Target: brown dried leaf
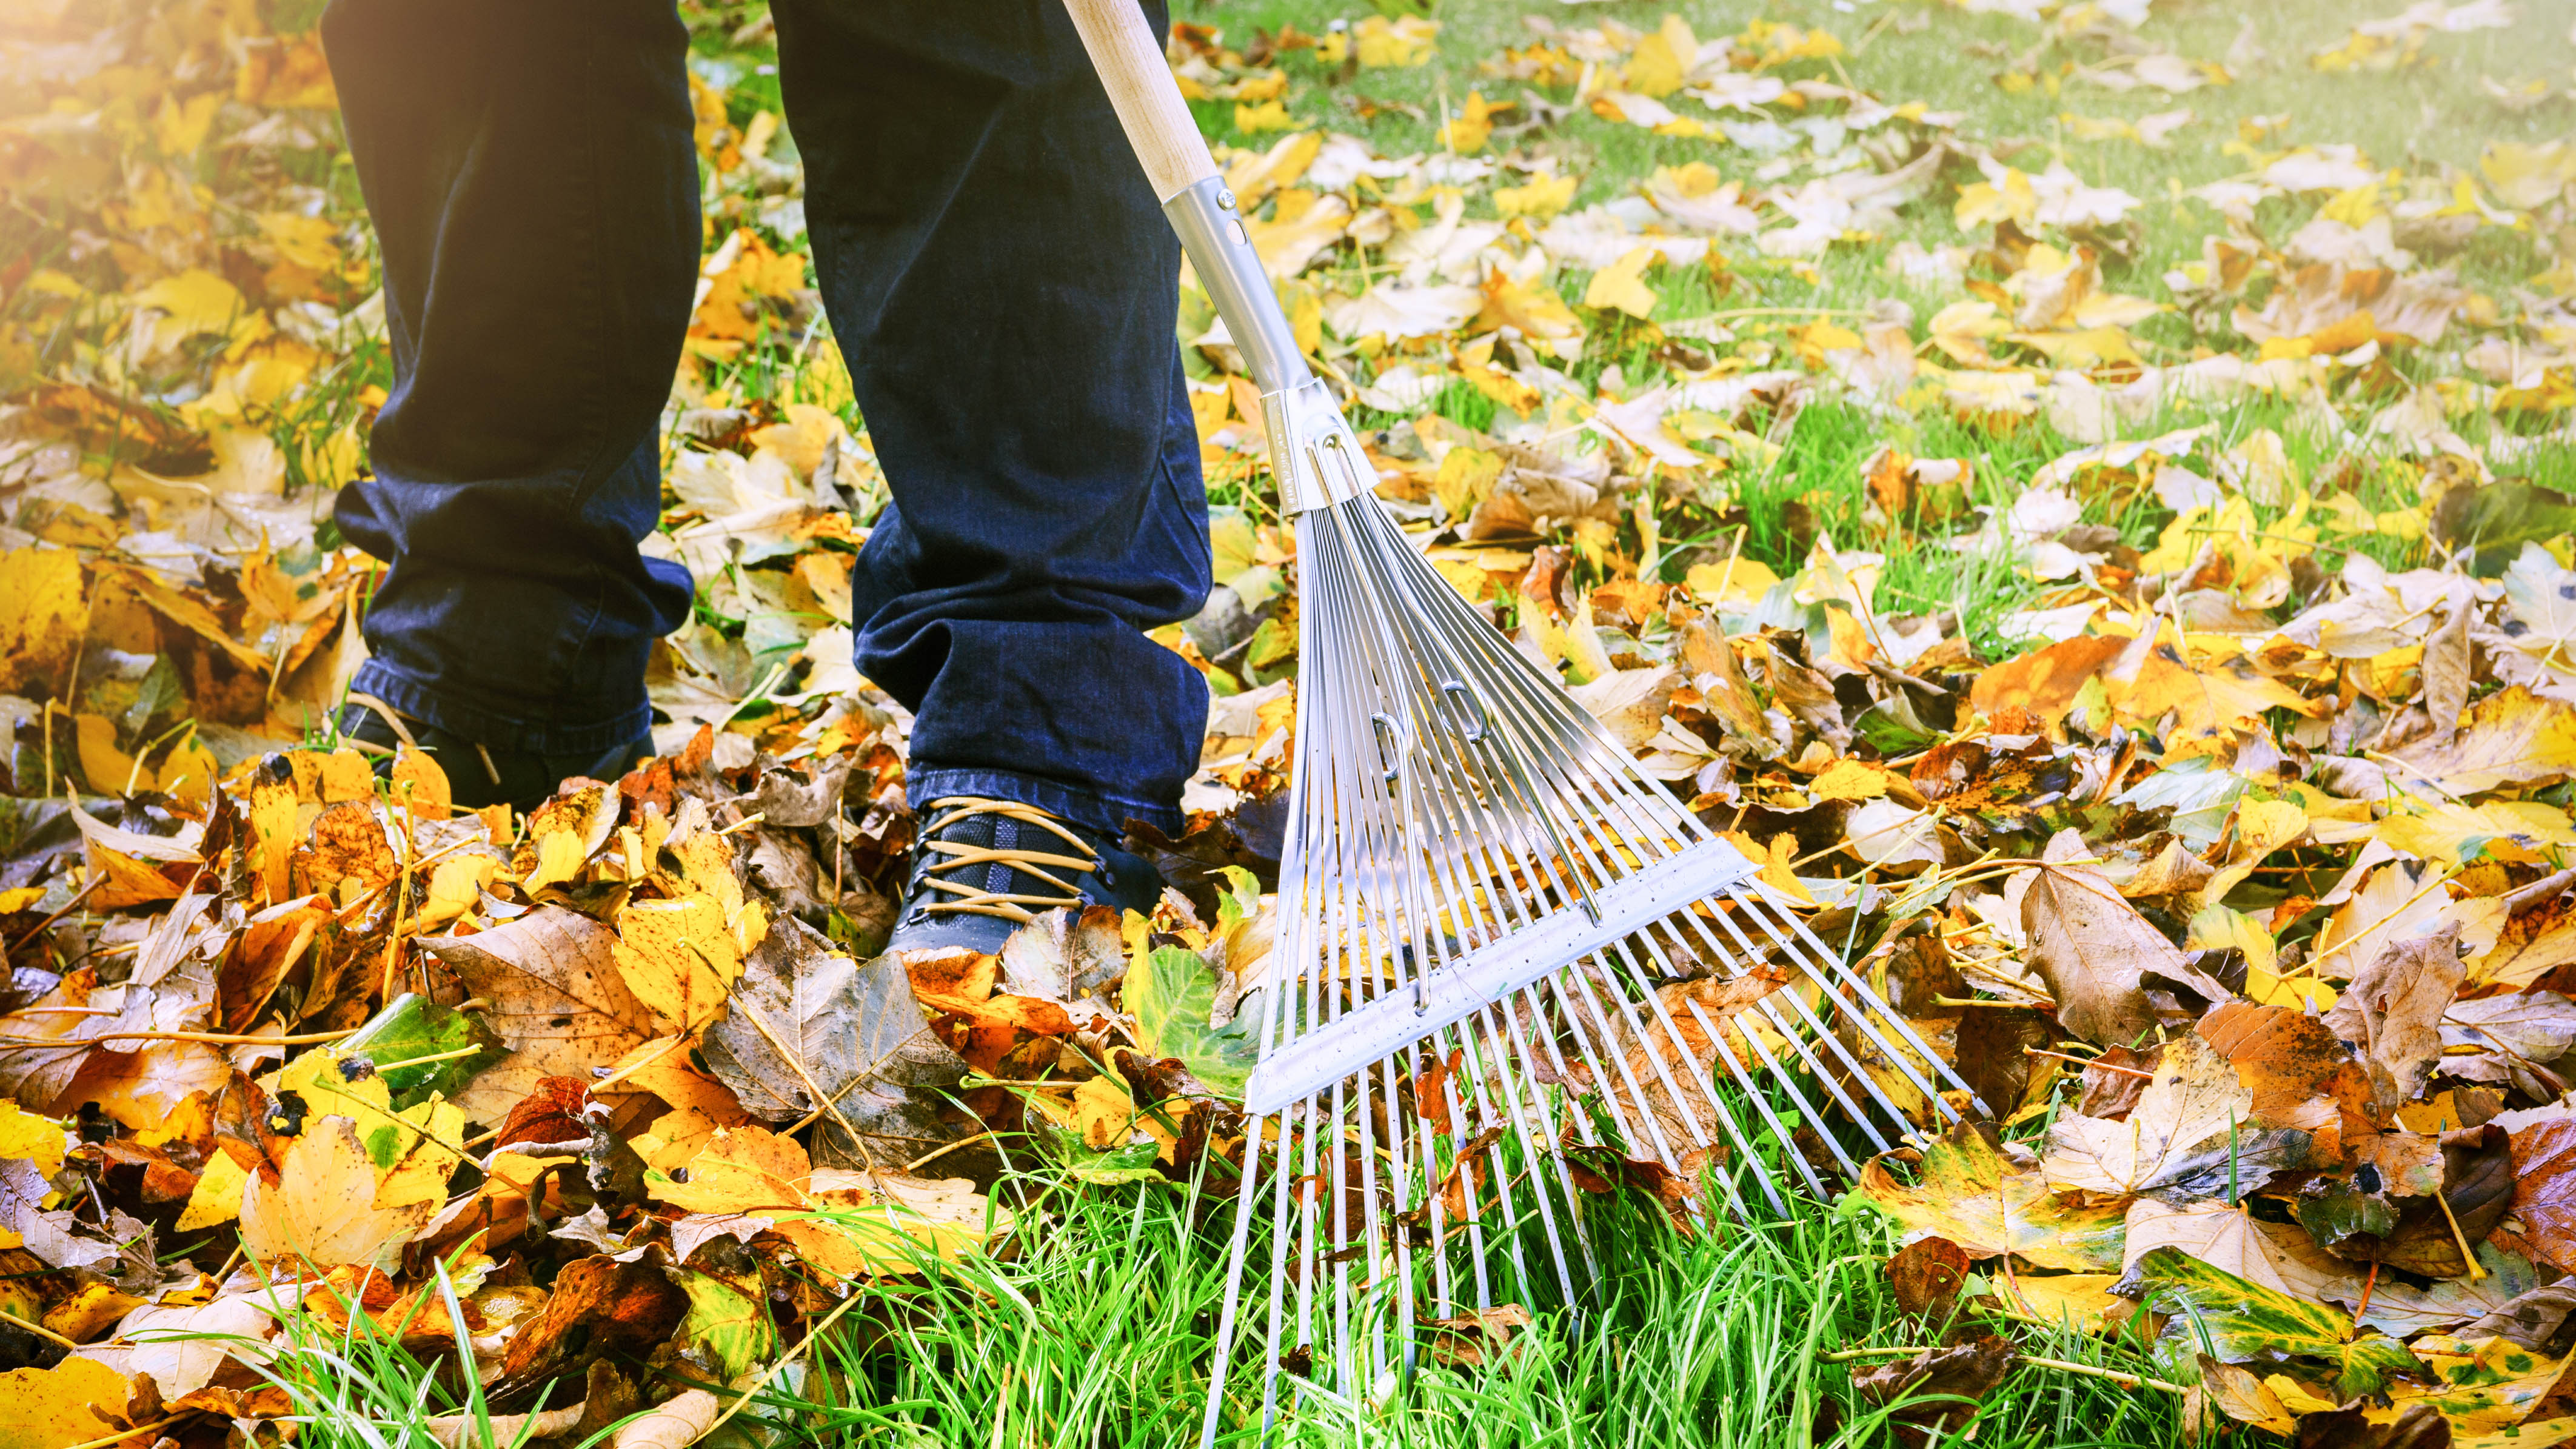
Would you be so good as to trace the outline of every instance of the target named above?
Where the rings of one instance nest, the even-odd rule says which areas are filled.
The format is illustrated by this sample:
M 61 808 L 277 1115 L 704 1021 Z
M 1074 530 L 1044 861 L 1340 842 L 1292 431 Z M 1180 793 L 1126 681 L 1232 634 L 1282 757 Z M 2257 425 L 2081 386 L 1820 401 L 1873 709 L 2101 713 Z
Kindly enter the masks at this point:
M 616 1060 L 651 1035 L 652 1016 L 625 985 L 612 959 L 616 934 L 587 916 L 556 906 L 541 906 L 527 915 L 474 935 L 421 938 L 419 944 L 456 973 L 466 992 L 489 1003 L 488 1019 L 512 1055 L 482 1072 L 457 1093 L 453 1101 L 470 1117 L 494 1122 L 549 1076 L 586 1076 L 593 1067 Z
M 2030 943 L 2030 967 L 2048 986 L 2061 1025 L 2080 1038 L 2102 1046 L 2135 1044 L 2159 1024 L 2140 978 L 2149 971 L 2183 982 L 2215 1002 L 2229 1000 L 2234 993 L 2185 962 L 2182 951 L 2140 915 L 2097 868 L 2081 865 L 2053 864 L 2043 867 L 2023 897 L 2022 924 Z M 2091 853 L 2077 833 L 2067 829 L 2049 841 L 2044 858 L 2052 862 L 2079 860 Z

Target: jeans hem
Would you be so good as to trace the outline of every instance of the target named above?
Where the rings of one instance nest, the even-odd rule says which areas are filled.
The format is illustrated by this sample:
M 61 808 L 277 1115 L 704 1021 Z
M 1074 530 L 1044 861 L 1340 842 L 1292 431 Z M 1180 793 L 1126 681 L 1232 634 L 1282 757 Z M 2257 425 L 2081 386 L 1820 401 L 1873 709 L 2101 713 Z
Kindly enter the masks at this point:
M 652 714 L 650 703 L 640 704 L 604 722 L 580 725 L 534 724 L 475 707 L 409 677 L 380 657 L 363 662 L 350 683 L 350 693 L 371 695 L 391 706 L 396 712 L 485 747 L 554 756 L 599 754 L 642 738 L 650 731 Z
M 1184 813 L 1173 805 L 1160 805 L 1094 792 L 1043 777 L 1002 770 L 971 768 L 914 768 L 907 771 L 905 783 L 908 801 L 916 811 L 925 810 L 931 800 L 951 796 L 981 796 L 1032 805 L 1080 825 L 1116 836 L 1123 834 L 1126 820 L 1135 818 L 1176 839 L 1186 825 Z

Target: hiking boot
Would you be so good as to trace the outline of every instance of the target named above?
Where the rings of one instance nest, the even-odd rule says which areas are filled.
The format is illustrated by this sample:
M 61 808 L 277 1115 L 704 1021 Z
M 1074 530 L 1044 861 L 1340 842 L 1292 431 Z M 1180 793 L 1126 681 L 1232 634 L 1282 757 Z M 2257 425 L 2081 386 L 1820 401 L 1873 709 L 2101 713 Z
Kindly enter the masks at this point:
M 649 734 L 605 752 L 583 755 L 556 755 L 516 750 L 492 749 L 429 724 L 397 714 L 380 700 L 353 695 L 338 719 L 341 741 L 370 755 L 378 775 L 387 774 L 398 747 L 415 746 L 435 758 L 447 776 L 454 805 L 472 810 L 503 802 L 524 813 L 550 798 L 565 778 L 582 777 L 613 782 L 655 753 Z
M 1162 894 L 1164 879 L 1151 863 L 1118 847 L 1108 835 L 1020 802 L 962 796 L 933 799 L 908 869 L 903 908 L 887 945 L 887 950 L 926 950 L 962 947 L 995 954 L 1014 931 L 1047 910 L 1101 905 L 1150 912 Z

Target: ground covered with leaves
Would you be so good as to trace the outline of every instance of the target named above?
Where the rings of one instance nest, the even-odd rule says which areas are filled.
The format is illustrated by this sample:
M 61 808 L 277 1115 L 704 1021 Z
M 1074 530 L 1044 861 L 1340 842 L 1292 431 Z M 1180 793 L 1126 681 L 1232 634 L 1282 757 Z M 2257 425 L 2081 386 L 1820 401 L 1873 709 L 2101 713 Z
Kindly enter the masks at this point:
M 1439 569 L 1856 957 L 1968 1083 L 1950 1128 L 1894 1062 L 1872 1067 L 1926 1130 L 1834 1177 L 1835 1201 L 1743 1223 L 1700 1183 L 1596 1198 L 1611 1273 L 1592 1324 L 1506 1304 L 1435 1330 L 1419 1382 L 1377 1404 L 1308 1406 L 1318 1440 L 1730 1443 L 2163 1443 L 2232 1433 L 2320 1444 L 2559 1444 L 2576 1420 L 2576 582 L 2576 36 L 2547 4 L 2217 7 L 2178 0 L 1452 5 L 1439 10 L 1184 3 L 1169 51 L 1297 328 L 1364 432 L 1385 500 Z M 1257 394 L 1193 278 L 1180 283 L 1220 589 L 1205 614 L 1164 634 L 1217 695 L 1184 838 L 1138 840 L 1176 885 L 1155 916 L 1042 918 L 995 957 L 879 955 L 906 844 L 905 711 L 851 671 L 848 560 L 887 494 L 816 296 L 764 9 L 687 6 L 708 226 L 697 308 L 668 414 L 663 552 L 689 566 L 699 600 L 652 670 L 660 760 L 522 815 L 454 810 L 438 764 L 406 752 L 383 778 L 331 736 L 375 571 L 326 522 L 389 380 L 376 269 L 309 3 L 19 0 L 0 13 L 0 944 L 0 1446 L 386 1444 L 1179 1441 L 1204 1395 L 1252 1046 L 1231 1008 L 1266 953 L 1297 676 L 1294 545 L 1270 495 Z M 1223 1431 L 1258 1429 L 1258 1366 L 1239 1363 Z M 1709 1172 L 1788 1171 L 1721 1152 Z

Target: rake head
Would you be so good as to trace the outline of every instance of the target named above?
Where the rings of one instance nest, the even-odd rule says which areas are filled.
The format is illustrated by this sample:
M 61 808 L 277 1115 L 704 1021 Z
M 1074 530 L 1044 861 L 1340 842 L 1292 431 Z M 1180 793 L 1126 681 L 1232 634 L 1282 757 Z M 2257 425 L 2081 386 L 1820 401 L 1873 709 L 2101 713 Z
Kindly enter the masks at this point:
M 1794 1133 L 1856 1172 L 1826 1114 L 1828 1103 L 1879 1151 L 1909 1130 L 1903 1096 L 1945 1112 L 1935 1078 L 1956 1079 L 1906 1020 L 1758 880 L 1754 865 L 1671 798 L 1556 682 L 1509 643 L 1436 573 L 1368 492 L 1332 481 L 1314 491 L 1342 495 L 1296 516 L 1301 611 L 1296 763 L 1280 889 L 1280 933 L 1259 998 L 1261 1058 L 1246 1093 L 1250 1128 L 1232 1282 L 1240 1288 L 1255 1215 L 1269 1217 L 1269 1301 L 1244 1328 L 1261 1333 L 1266 1420 L 1275 1412 L 1282 1369 L 1299 1373 L 1301 1390 L 1359 1402 L 1414 1365 L 1418 1323 L 1535 1297 L 1574 1302 L 1595 1265 L 1576 1186 L 1585 1159 L 1649 1161 L 1687 1184 L 1715 1157 L 1739 1157 L 1776 1210 L 1787 1173 L 1824 1192 Z M 1296 450 L 1301 484 L 1359 454 L 1328 428 L 1272 438 Z M 1238 1320 L 1231 1292 L 1220 1342 L 1229 1345 Z

